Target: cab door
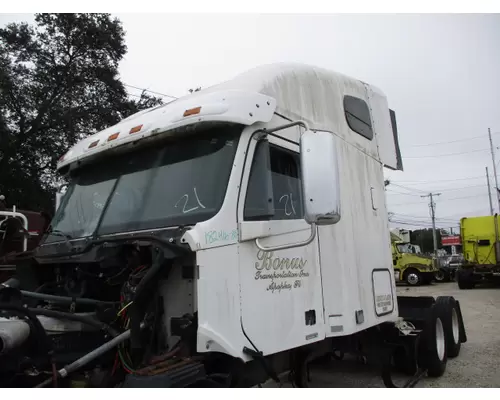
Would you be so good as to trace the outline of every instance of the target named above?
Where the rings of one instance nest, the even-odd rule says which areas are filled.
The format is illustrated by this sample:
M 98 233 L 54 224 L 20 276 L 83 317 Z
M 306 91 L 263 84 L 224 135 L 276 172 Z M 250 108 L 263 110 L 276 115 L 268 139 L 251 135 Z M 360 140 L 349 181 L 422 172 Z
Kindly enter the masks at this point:
M 247 158 L 245 163 L 238 208 L 239 237 L 240 296 L 242 319 L 242 328 L 247 339 L 253 343 L 257 349 L 265 354 L 271 354 L 323 339 L 325 335 L 324 330 L 323 303 L 318 243 L 316 239 L 305 245 L 280 250 L 272 249 L 277 246 L 305 242 L 312 234 L 311 227 L 304 219 L 303 201 L 301 193 L 299 148 L 297 144 L 269 134 L 266 140 L 251 139 Z

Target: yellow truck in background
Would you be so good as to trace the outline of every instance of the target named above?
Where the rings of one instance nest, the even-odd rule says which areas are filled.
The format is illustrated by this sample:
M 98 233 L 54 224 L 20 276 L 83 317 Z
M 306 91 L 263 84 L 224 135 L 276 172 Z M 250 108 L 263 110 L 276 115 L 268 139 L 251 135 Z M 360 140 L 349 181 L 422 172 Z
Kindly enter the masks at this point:
M 415 286 L 422 284 L 430 284 L 434 278 L 437 271 L 433 258 L 420 254 L 416 254 L 413 246 L 409 243 L 398 239 L 393 235 L 391 234 L 393 265 L 396 283 L 406 282 L 408 285 Z
M 460 228 L 460 233 L 464 258 L 464 262 L 459 268 L 457 272 L 457 282 L 460 289 L 471 289 L 478 283 L 490 281 L 500 280 L 499 219 L 499 215 L 493 216 L 467 217 L 461 219 Z

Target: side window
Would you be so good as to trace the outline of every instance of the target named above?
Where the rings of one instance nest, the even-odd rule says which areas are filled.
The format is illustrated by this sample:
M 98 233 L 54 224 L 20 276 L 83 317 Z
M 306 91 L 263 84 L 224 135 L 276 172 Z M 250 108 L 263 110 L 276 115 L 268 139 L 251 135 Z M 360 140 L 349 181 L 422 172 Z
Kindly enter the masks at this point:
M 250 175 L 245 204 L 244 215 L 244 220 L 284 220 L 303 219 L 304 217 L 300 177 L 300 156 L 296 153 L 273 145 L 269 145 L 269 159 L 263 175 L 262 160 L 254 159 Z M 266 190 L 262 189 L 268 186 L 271 193 L 266 194 Z M 255 161 L 262 161 L 258 163 Z
M 300 161 L 299 155 L 287 150 L 274 147 L 270 147 L 271 161 L 271 173 L 274 205 L 275 211 L 274 220 L 293 219 L 300 219 L 304 218 L 301 191 L 300 173 L 299 169 Z
M 344 111 L 347 122 L 351 130 L 370 140 L 373 140 L 373 131 L 371 122 L 370 113 L 367 103 L 362 99 L 355 97 L 346 95 L 344 98 Z

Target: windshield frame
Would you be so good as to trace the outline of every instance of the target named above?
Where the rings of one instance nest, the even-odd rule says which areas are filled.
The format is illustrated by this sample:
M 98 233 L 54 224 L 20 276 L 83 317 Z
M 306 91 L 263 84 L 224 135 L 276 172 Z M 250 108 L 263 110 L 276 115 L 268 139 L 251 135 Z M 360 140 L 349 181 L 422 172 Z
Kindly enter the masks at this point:
M 396 247 L 398 252 L 402 254 L 415 254 L 414 252 L 410 251 L 410 247 L 408 247 L 412 244 L 408 243 L 396 243 Z M 402 250 L 403 249 L 405 250 Z
M 110 190 L 107 194 L 97 223 L 90 234 L 82 235 L 73 233 L 80 231 L 67 232 L 72 238 L 64 238 L 56 234 L 50 235 L 50 228 L 41 244 L 50 244 L 70 240 L 95 239 L 102 236 L 119 235 L 130 233 L 146 231 L 156 231 L 179 226 L 192 225 L 215 217 L 220 211 L 225 203 L 230 177 L 234 167 L 234 161 L 244 128 L 241 124 L 224 123 L 215 124 L 211 123 L 204 129 L 197 129 L 192 132 L 182 132 L 171 137 L 150 142 L 129 152 L 123 152 L 97 160 L 74 171 L 66 192 L 62 198 L 60 204 L 51 224 L 51 230 L 58 231 L 59 218 L 65 212 L 71 197 L 81 176 L 94 168 L 105 166 L 110 162 L 114 162 L 131 154 L 145 155 L 148 149 L 156 148 L 155 158 L 148 167 L 138 171 L 149 172 L 147 187 L 148 191 L 153 183 L 158 168 L 169 164 L 161 164 L 170 146 L 182 146 L 186 143 L 191 143 L 195 140 L 220 139 L 221 147 L 207 153 L 186 158 L 176 162 L 181 162 L 199 159 L 222 151 L 226 151 L 225 158 L 221 158 L 220 162 L 229 167 L 223 171 L 214 171 L 214 174 L 220 174 L 212 179 L 220 182 L 218 192 L 214 194 L 215 204 L 206 211 L 198 210 L 191 214 L 182 214 L 160 217 L 162 222 L 159 227 L 158 220 L 134 221 L 127 221 L 122 224 L 104 227 L 103 220 L 107 217 L 108 208 L 112 202 L 122 178 L 127 175 L 126 169 L 118 172 Z M 148 203 L 149 199 L 143 196 L 141 202 L 143 207 Z M 232 142 L 231 146 L 226 145 L 228 140 Z M 231 152 L 225 149 L 232 146 Z M 191 151 L 196 155 L 196 150 Z

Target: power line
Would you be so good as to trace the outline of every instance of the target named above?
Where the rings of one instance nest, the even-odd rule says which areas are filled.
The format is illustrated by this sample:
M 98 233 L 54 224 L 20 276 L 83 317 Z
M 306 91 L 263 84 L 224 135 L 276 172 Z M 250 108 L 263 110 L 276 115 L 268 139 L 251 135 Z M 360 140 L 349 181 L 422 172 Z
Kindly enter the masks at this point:
M 128 93 L 129 96 L 137 97 L 138 98 L 142 98 L 142 96 L 131 93 Z
M 428 228 L 432 225 L 427 225 L 423 224 L 410 222 L 404 221 L 395 220 L 391 220 L 390 222 L 396 224 L 405 225 L 423 227 Z
M 486 184 L 482 184 L 480 185 L 475 185 L 467 186 L 456 188 L 447 188 L 439 190 L 442 192 L 445 191 L 449 191 L 460 190 L 472 188 L 484 187 L 488 186 Z
M 448 188 L 438 189 L 442 192 L 446 192 L 474 188 L 486 187 L 488 185 L 484 184 L 480 184 L 482 185 L 472 185 L 460 187 L 452 188 Z M 417 189 L 412 190 L 412 193 L 406 193 L 395 191 L 390 189 L 386 189 L 389 191 L 393 193 L 404 195 L 415 196 L 419 196 L 416 194 L 412 194 L 415 193 L 427 193 L 427 192 L 423 190 Z M 405 187 L 397 185 L 393 185 L 395 186 L 402 187 L 400 188 L 406 189 Z M 437 188 L 433 188 L 433 190 L 437 190 Z M 409 187 L 407 190 L 411 190 Z
M 489 137 L 486 135 L 480 135 L 482 136 L 477 136 L 469 138 L 460 139 L 451 141 L 438 142 L 423 144 L 419 144 L 409 145 L 409 147 L 421 147 L 437 145 L 455 143 L 461 142 L 478 139 L 481 138 L 485 139 L 483 138 Z M 496 135 L 500 134 L 500 132 L 496 132 L 492 135 Z
M 424 224 L 417 222 L 395 220 L 391 220 L 390 223 L 401 225 L 413 226 L 423 228 L 432 229 L 432 224 Z M 436 228 L 441 229 L 445 229 L 450 227 L 450 224 L 440 223 L 439 227 Z M 452 227 L 459 227 L 459 225 L 456 225 Z
M 391 222 L 398 222 L 413 223 L 418 224 L 431 226 L 432 225 L 431 222 L 421 221 L 408 219 L 403 217 L 392 217 L 388 220 Z
M 151 90 L 142 88 L 136 86 L 123 83 L 124 86 L 129 87 L 134 89 L 143 91 L 155 94 L 162 96 L 171 98 L 173 99 L 177 99 L 177 97 Z
M 391 220 L 396 219 L 403 221 L 416 223 L 420 223 L 430 225 L 432 225 L 432 221 L 428 218 L 427 219 L 423 218 L 422 219 L 414 218 L 410 216 L 405 217 L 405 216 L 394 214 L 391 218 Z M 460 218 L 454 219 L 446 219 L 436 218 L 436 223 L 441 224 L 447 225 L 451 224 L 455 224 L 459 223 Z
M 405 159 L 416 159 L 431 158 L 444 157 L 461 155 L 475 153 L 479 152 L 490 151 L 490 149 L 481 149 L 477 150 L 473 150 L 464 152 L 454 153 L 450 153 L 434 155 L 418 156 L 410 157 L 406 156 Z
M 399 203 L 390 205 L 390 207 L 404 206 L 411 205 L 415 205 L 419 204 L 421 205 L 425 203 L 419 202 L 411 202 L 409 203 Z
M 452 191 L 469 189 L 474 188 L 482 188 L 488 186 L 485 184 L 481 184 L 479 185 L 470 185 L 461 187 L 451 188 L 439 188 L 441 192 L 448 192 Z M 415 189 L 414 188 L 413 193 L 407 193 L 399 192 L 388 189 L 387 190 L 389 191 L 396 194 L 413 196 L 417 196 L 417 194 L 412 194 L 415 193 L 427 193 L 424 191 L 419 189 Z M 397 185 L 393 185 L 403 188 L 407 189 L 402 186 Z M 437 188 L 433 188 L 433 190 L 439 190 Z M 409 191 L 411 189 L 409 188 L 408 188 Z
M 401 216 L 404 218 L 420 219 L 421 220 L 427 221 L 430 217 L 426 216 L 416 216 L 407 214 L 397 213 L 392 213 L 392 215 L 397 216 Z M 439 220 L 445 222 L 449 222 L 451 221 L 456 222 L 459 218 L 456 219 L 454 218 L 436 217 L 436 220 Z
M 444 216 L 444 218 L 448 219 L 452 219 L 449 217 L 455 217 L 458 219 L 462 218 L 466 213 L 474 215 L 481 214 L 487 214 L 486 208 L 481 208 L 483 209 L 466 210 L 468 211 L 465 213 L 458 213 Z
M 412 188 L 397 184 L 391 182 L 391 185 L 407 190 L 411 192 L 422 193 L 426 193 L 425 191 L 418 189 Z
M 465 180 L 479 179 L 479 178 L 483 179 L 485 177 L 483 176 L 478 176 L 474 177 L 463 178 L 447 179 L 442 180 L 424 181 L 400 181 L 396 182 L 397 184 L 401 183 L 410 184 L 423 184 L 432 183 L 445 182 L 449 182 Z M 391 184 L 395 184 L 392 181 Z
M 449 201 L 459 200 L 464 199 L 477 198 L 481 196 L 487 196 L 487 194 L 480 194 L 476 195 L 467 196 L 451 198 L 446 199 L 442 199 L 444 202 Z M 390 207 L 405 205 L 419 204 L 423 204 L 420 202 L 418 203 L 401 203 L 390 205 Z
M 406 193 L 395 191 L 391 189 L 387 189 L 388 192 L 397 194 L 402 195 L 417 197 L 418 197 L 420 196 L 416 194 Z

